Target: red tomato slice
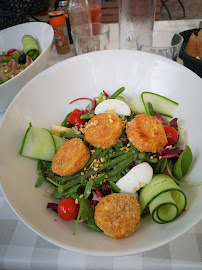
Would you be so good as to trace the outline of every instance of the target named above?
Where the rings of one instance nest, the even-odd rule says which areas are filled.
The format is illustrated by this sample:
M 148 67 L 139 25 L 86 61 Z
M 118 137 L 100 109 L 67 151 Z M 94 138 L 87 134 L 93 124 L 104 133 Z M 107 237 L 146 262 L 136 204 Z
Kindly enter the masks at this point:
M 57 209 L 58 211 L 58 213 L 62 219 L 67 220 L 71 220 L 77 217 L 79 210 L 79 205 L 77 204 L 75 204 L 75 200 L 73 198 L 69 197 L 62 200 L 60 202 Z
M 178 138 L 178 134 L 176 129 L 174 127 L 170 126 L 165 126 L 167 127 L 164 127 L 166 135 L 168 141 L 167 145 L 173 145 L 177 142 Z
M 11 49 L 7 52 L 7 56 L 11 56 L 13 52 L 14 53 L 16 50 L 20 55 L 20 52 L 16 49 Z
M 77 125 L 79 127 L 83 127 L 85 124 L 87 120 L 85 119 L 80 119 L 80 116 L 87 113 L 89 111 L 85 110 L 82 110 L 76 109 L 71 113 L 70 114 L 67 120 L 70 124 L 74 126 L 75 125 Z

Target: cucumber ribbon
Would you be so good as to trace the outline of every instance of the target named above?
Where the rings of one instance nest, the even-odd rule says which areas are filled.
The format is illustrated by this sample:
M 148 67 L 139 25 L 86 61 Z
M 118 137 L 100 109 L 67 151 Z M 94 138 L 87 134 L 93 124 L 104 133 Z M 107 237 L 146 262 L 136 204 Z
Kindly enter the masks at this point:
M 39 56 L 40 52 L 39 46 L 37 44 L 36 40 L 30 35 L 26 35 L 24 36 L 23 36 L 22 40 L 24 53 L 29 56 L 32 60 L 34 60 Z
M 171 177 L 163 174 L 158 174 L 153 177 L 149 184 L 140 190 L 139 200 L 141 208 L 141 213 L 144 214 L 148 208 L 154 221 L 161 224 L 173 221 L 179 216 L 181 215 L 184 210 L 186 206 L 187 201 L 186 197 L 184 193 Z

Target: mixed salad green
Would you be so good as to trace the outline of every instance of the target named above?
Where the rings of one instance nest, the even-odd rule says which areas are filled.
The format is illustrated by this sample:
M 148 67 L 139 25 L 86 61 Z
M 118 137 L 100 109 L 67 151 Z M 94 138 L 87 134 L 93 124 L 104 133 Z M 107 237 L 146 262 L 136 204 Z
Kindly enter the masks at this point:
M 86 98 L 90 104 L 85 110 L 80 110 L 76 109 L 68 114 L 60 126 L 53 125 L 51 131 L 43 128 L 33 127 L 31 123 L 23 140 L 20 155 L 38 159 L 38 179 L 34 187 L 39 187 L 45 182 L 51 184 L 47 190 L 52 198 L 58 199 L 58 203 L 50 203 L 46 206 L 56 211 L 65 220 L 76 219 L 76 223 L 74 233 L 75 234 L 77 226 L 80 221 L 85 221 L 85 227 L 95 231 L 100 231 L 94 220 L 94 210 L 97 204 L 103 197 L 115 192 L 124 192 L 118 183 L 125 176 L 140 164 L 148 163 L 153 169 L 153 175 L 151 181 L 132 191 L 138 198 L 141 208 L 141 212 L 142 216 L 150 214 L 155 222 L 160 223 L 165 223 L 173 221 L 183 213 L 186 207 L 187 199 L 185 194 L 180 187 L 180 185 L 191 185 L 182 180 L 188 172 L 192 161 L 192 153 L 190 148 L 187 144 L 182 147 L 179 143 L 180 139 L 179 130 L 178 119 L 173 117 L 178 105 L 178 103 L 159 95 L 148 92 L 143 92 L 140 96 L 129 103 L 122 93 L 125 89 L 123 86 L 110 96 L 104 91 L 97 97 L 92 99 Z M 84 141 L 84 129 L 90 119 L 94 117 L 96 108 L 101 102 L 111 99 L 118 99 L 128 104 L 131 110 L 131 115 L 127 116 L 123 115 L 118 115 L 125 123 L 129 122 L 138 114 L 145 113 L 151 115 L 160 121 L 164 127 L 168 142 L 167 145 L 155 153 L 138 151 L 128 139 L 125 128 L 116 144 L 106 149 L 96 148 Z M 73 138 L 81 138 L 88 147 L 91 153 L 89 160 L 82 169 L 72 175 L 66 176 L 61 176 L 54 173 L 51 168 L 52 160 L 56 152 L 66 141 Z M 80 98 L 70 102 L 72 103 L 80 100 Z M 69 213 L 67 209 L 72 209 Z

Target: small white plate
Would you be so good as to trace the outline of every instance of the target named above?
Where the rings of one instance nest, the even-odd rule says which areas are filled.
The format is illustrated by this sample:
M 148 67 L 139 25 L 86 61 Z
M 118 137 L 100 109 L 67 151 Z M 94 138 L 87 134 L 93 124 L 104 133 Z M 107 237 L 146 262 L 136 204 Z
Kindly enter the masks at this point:
M 54 212 L 46 208 L 47 203 L 53 201 L 45 195 L 46 183 L 40 188 L 34 188 L 37 178 L 37 161 L 19 155 L 22 142 L 25 132 L 31 122 L 32 126 L 50 128 L 51 124 L 60 125 L 66 115 L 76 107 L 81 107 L 85 106 L 79 102 L 72 105 L 68 104 L 75 98 L 86 97 L 92 98 L 99 95 L 103 89 L 110 94 L 122 86 L 126 86 L 125 95 L 132 98 L 144 91 L 150 91 L 170 98 L 179 103 L 175 117 L 179 118 L 179 123 L 184 127 L 187 141 L 193 152 L 193 162 L 187 178 L 193 183 L 201 182 L 202 168 L 202 146 L 201 142 L 202 126 L 201 102 L 202 96 L 202 80 L 195 74 L 178 63 L 159 56 L 135 51 L 103 51 L 77 56 L 59 63 L 44 71 L 29 82 L 15 98 L 9 107 L 2 122 L 0 133 L 0 147 L 1 151 L 0 160 L 0 178 L 3 191 L 9 203 L 16 213 L 25 223 L 42 237 L 59 246 L 67 249 L 89 255 L 106 256 L 116 256 L 133 254 L 149 250 L 160 246 L 183 234 L 200 220 L 202 216 L 201 206 L 202 202 L 202 186 L 183 188 L 188 198 L 187 211 L 175 221 L 164 225 L 158 224 L 152 221 L 151 217 L 144 218 L 137 232 L 127 238 L 119 240 L 86 229 L 82 223 L 78 225 L 76 236 L 72 236 L 75 223 L 64 221 Z

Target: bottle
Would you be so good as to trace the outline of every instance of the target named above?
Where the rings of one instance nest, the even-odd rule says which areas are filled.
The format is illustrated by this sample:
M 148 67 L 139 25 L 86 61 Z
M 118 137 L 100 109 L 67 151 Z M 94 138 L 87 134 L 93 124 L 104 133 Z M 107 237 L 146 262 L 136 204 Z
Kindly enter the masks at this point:
M 58 54 L 62 54 L 66 53 L 70 51 L 69 40 L 67 30 L 66 20 L 64 11 L 51 11 L 53 12 L 49 12 L 49 21 L 50 25 L 52 25 L 54 32 L 54 39 L 57 51 Z
M 70 0 L 69 5 L 69 12 L 71 27 L 73 33 L 77 35 L 89 35 L 90 32 L 92 32 L 92 30 L 90 26 L 91 22 L 91 17 L 89 5 L 88 0 Z
M 66 12 L 65 13 L 66 21 L 68 32 L 69 40 L 70 44 L 73 44 L 73 42 L 71 34 L 71 27 L 69 17 L 69 0 L 67 1 L 59 1 L 58 6 L 58 10 Z
M 88 0 L 90 8 L 91 15 L 91 19 L 92 23 L 100 23 L 101 21 L 101 0 Z

